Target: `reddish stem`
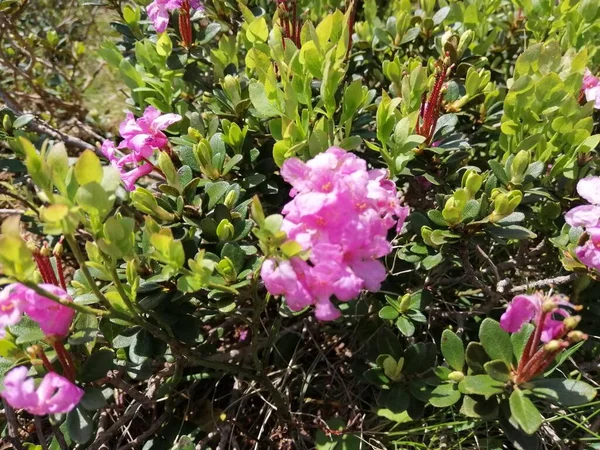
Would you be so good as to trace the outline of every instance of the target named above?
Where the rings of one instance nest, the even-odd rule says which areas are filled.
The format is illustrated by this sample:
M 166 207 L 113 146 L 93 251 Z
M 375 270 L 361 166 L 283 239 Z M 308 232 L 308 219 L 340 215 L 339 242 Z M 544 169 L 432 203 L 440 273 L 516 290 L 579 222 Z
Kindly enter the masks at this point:
M 540 342 L 541 335 L 543 330 L 543 326 L 548 313 L 544 311 L 542 311 L 535 326 L 533 337 L 532 345 L 531 345 L 527 354 L 524 353 L 524 356 L 528 359 L 532 358 Z
M 43 349 L 40 348 L 40 352 L 39 355 L 45 368 L 48 372 L 54 372 L 54 369 L 51 363 L 47 357 Z
M 66 291 L 67 288 L 64 274 L 62 258 L 60 255 L 55 255 L 55 257 L 57 268 L 58 273 L 61 287 Z
M 63 368 L 64 375 L 72 382 L 76 381 L 75 380 L 75 373 L 74 364 L 70 355 L 67 351 L 62 342 L 58 340 L 52 343 L 57 355 L 57 356 Z
M 181 7 L 179 14 L 179 29 L 183 42 L 185 48 L 190 49 L 192 42 L 192 29 L 191 22 L 190 7 L 189 0 L 184 0 Z

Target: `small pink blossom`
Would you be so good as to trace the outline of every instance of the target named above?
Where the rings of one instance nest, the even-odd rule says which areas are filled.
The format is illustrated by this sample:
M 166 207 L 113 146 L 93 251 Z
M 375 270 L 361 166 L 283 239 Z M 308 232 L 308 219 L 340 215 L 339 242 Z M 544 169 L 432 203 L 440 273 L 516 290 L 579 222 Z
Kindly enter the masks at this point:
M 62 337 L 67 335 L 75 313 L 73 309 L 53 301 L 39 294 L 33 290 L 21 284 L 13 284 L 4 288 L 0 295 L 0 310 L 4 305 L 7 315 L 0 315 L 0 324 L 2 332 L 4 332 L 4 326 L 19 323 L 23 312 L 39 324 L 42 331 L 46 336 L 55 336 Z M 72 301 L 69 295 L 60 287 L 50 284 L 41 284 L 40 287 L 51 294 L 67 301 Z
M 305 163 L 297 158 L 287 159 L 281 170 L 281 176 L 293 186 L 291 193 L 292 199 L 283 209 L 284 218 L 282 229 L 305 250 L 309 252 L 308 262 L 296 257 L 288 261 L 269 259 L 264 263 L 261 274 L 267 288 L 273 295 L 284 295 L 289 307 L 296 312 L 310 305 L 316 306 L 315 315 L 320 320 L 333 320 L 342 315 L 331 301 L 332 296 L 341 301 L 349 301 L 357 297 L 363 289 L 378 291 L 387 274 L 385 267 L 378 259 L 390 253 L 393 249 L 387 238 L 388 231 L 395 226 L 400 231 L 408 214 L 409 208 L 401 206 L 395 184 L 388 177 L 387 170 L 368 170 L 366 162 L 355 155 L 337 147 L 333 147 Z
M 596 77 L 586 68 L 583 79 L 582 87 L 585 97 L 587 101 L 594 101 L 594 106 L 596 109 L 600 109 L 600 79 Z
M 124 139 L 118 146 L 119 149 L 128 148 L 133 153 L 135 161 L 140 162 L 151 157 L 156 149 L 164 148 L 168 143 L 168 139 L 162 131 L 167 129 L 171 125 L 183 119 L 179 114 L 163 114 L 154 107 L 150 106 L 146 108 L 142 117 L 136 120 L 132 113 L 128 112 L 126 118 L 120 125 L 120 134 Z
M 168 139 L 162 131 L 168 128 L 172 124 L 182 120 L 182 116 L 175 114 L 162 114 L 156 108 L 149 106 L 145 111 L 142 117 L 137 120 L 130 111 L 126 118 L 120 125 L 120 134 L 124 138 L 117 148 L 111 140 L 105 140 L 102 145 L 102 153 L 119 173 L 127 190 L 133 191 L 138 179 L 152 172 L 155 167 L 147 160 L 152 157 L 156 149 L 160 149 L 168 145 Z M 129 149 L 130 153 L 121 156 L 117 156 L 117 150 Z
M 17 324 L 21 320 L 23 312 L 23 305 L 20 296 L 17 292 L 23 288 L 22 285 L 14 284 L 5 287 L 0 293 L 0 338 L 5 337 L 5 327 Z
M 518 332 L 524 324 L 533 321 L 537 326 L 541 325 L 542 329 L 541 338 L 542 342 L 548 342 L 557 337 L 561 333 L 562 327 L 562 319 L 570 316 L 570 314 L 565 308 L 573 308 L 572 304 L 565 300 L 563 296 L 556 295 L 548 299 L 544 297 L 541 293 L 536 293 L 531 295 L 521 295 L 515 296 L 500 319 L 500 325 L 506 331 L 512 333 Z M 546 314 L 542 324 L 538 324 L 542 318 L 545 302 L 553 302 L 555 307 L 554 310 Z
M 85 392 L 65 378 L 53 372 L 47 373 L 36 390 L 34 380 L 28 376 L 28 369 L 24 366 L 19 366 L 9 371 L 6 375 L 4 381 L 4 389 L 0 395 L 15 409 L 23 409 L 34 415 L 58 414 L 67 413 L 77 406 Z
M 169 22 L 169 12 L 181 8 L 184 0 L 154 0 L 151 4 L 147 6 L 147 12 L 149 17 L 152 21 L 157 33 L 162 33 L 167 29 Z M 196 9 L 203 9 L 203 8 L 199 0 L 190 0 L 190 7 Z
M 565 214 L 565 221 L 570 225 L 574 227 L 584 227 L 591 238 L 582 246 L 577 247 L 576 254 L 580 261 L 587 266 L 600 271 L 600 177 L 590 176 L 579 181 L 577 187 L 577 191 L 581 197 L 592 204 L 579 206 L 572 209 Z

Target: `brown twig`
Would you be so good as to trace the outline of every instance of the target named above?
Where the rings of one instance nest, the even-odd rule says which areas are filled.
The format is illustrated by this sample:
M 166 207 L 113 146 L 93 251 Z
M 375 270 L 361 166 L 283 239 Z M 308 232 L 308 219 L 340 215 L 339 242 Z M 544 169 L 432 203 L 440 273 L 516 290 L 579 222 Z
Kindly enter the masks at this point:
M 23 450 L 20 439 L 18 431 L 19 427 L 17 418 L 13 409 L 4 399 L 3 401 L 5 414 L 7 419 L 8 431 L 8 439 L 13 445 L 15 450 Z
M 36 432 L 38 439 L 40 446 L 41 444 L 42 450 L 48 450 L 48 447 L 46 439 L 43 432 L 43 425 L 41 416 L 35 415 L 34 416 L 34 420 Z

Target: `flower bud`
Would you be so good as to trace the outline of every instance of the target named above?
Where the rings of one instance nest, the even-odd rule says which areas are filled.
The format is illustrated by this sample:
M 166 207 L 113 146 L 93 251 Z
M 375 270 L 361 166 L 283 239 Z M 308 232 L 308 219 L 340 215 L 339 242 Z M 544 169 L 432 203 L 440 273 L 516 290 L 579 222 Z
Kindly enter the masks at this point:
M 407 293 L 401 298 L 399 304 L 399 308 L 402 313 L 406 312 L 409 308 L 411 303 L 411 295 Z
M 573 330 L 575 331 L 570 331 L 567 336 L 570 343 L 577 343 L 588 339 L 588 335 L 587 334 L 577 330 Z
M 38 358 L 42 351 L 42 347 L 39 345 L 32 345 L 26 349 L 26 352 L 30 358 L 30 359 L 34 359 Z
M 574 330 L 578 325 L 581 320 L 581 316 L 571 316 L 564 319 L 563 324 L 567 330 Z
M 432 241 L 431 236 L 433 231 L 430 227 L 424 226 L 421 229 L 421 235 L 425 244 L 431 247 L 437 248 L 437 245 Z
M 234 227 L 229 220 L 223 219 L 219 224 L 217 228 L 217 235 L 220 241 L 228 241 L 232 239 L 234 235 L 235 231 Z
M 61 239 L 60 239 L 54 248 L 53 253 L 54 256 L 61 256 L 64 252 L 63 240 Z
M 232 102 L 234 106 L 238 104 L 241 100 L 241 90 L 240 83 L 238 78 L 230 75 L 226 75 L 224 80 L 222 84 L 224 90 L 229 98 Z
M 461 35 L 458 46 L 457 47 L 457 53 L 460 58 L 467 49 L 473 40 L 475 34 L 473 30 L 467 30 Z
M 561 341 L 556 340 L 552 340 L 545 344 L 543 349 L 549 352 L 553 352 L 561 349 L 562 345 Z
M 236 192 L 232 190 L 226 195 L 224 202 L 225 206 L 230 209 L 234 207 L 235 206 L 236 196 Z
M 45 257 L 50 257 L 52 252 L 51 251 L 49 247 L 47 242 L 45 242 L 40 251 L 40 254 Z
M 511 171 L 512 175 L 511 182 L 514 184 L 521 184 L 524 178 L 524 175 L 528 168 L 530 164 L 530 156 L 529 152 L 525 150 L 521 150 L 514 158 L 511 165 Z
M 12 121 L 8 114 L 5 114 L 3 118 L 3 129 L 7 131 L 11 129 L 12 127 Z
M 458 383 L 462 381 L 465 377 L 464 373 L 461 371 L 453 371 L 448 375 L 448 379 L 450 380 Z
M 543 312 L 548 313 L 552 312 L 553 311 L 558 308 L 558 306 L 555 301 L 552 300 L 552 299 L 548 299 L 543 302 L 542 307 Z
M 483 183 L 483 177 L 477 173 L 473 170 L 468 170 L 463 177 L 463 186 L 470 195 L 471 198 L 478 192 L 481 187 Z
M 523 195 L 521 191 L 517 190 L 513 191 L 512 191 L 508 194 L 508 198 L 510 211 L 512 213 L 521 202 L 523 198 Z

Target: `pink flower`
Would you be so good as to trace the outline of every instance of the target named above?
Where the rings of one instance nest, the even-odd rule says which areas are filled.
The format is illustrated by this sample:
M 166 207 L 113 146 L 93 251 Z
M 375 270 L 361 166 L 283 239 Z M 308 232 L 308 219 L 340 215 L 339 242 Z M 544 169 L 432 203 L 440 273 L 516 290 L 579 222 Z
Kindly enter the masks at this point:
M 166 129 L 171 125 L 181 120 L 181 116 L 177 114 L 163 114 L 155 108 L 149 105 L 146 109 L 142 117 L 136 120 L 133 114 L 128 112 L 126 118 L 120 125 L 120 134 L 124 139 L 118 147 L 120 149 L 127 148 L 131 150 L 134 156 L 135 161 L 140 162 L 151 157 L 155 149 L 159 149 L 164 147 L 168 144 L 168 140 L 166 136 L 162 131 Z
M 4 305 L 7 315 L 0 316 L 0 324 L 3 333 L 5 325 L 14 325 L 20 321 L 22 313 L 27 314 L 30 318 L 38 323 L 43 333 L 47 336 L 65 336 L 68 332 L 75 313 L 73 309 L 53 301 L 39 294 L 33 290 L 21 284 L 13 284 L 4 288 L 0 296 L 0 308 Z M 40 287 L 49 293 L 68 301 L 71 301 L 70 296 L 60 287 L 50 284 L 41 284 Z
M 67 413 L 77 406 L 83 395 L 84 391 L 63 377 L 53 372 L 46 374 L 36 391 L 33 378 L 28 377 L 28 371 L 26 367 L 20 366 L 13 369 L 6 374 L 4 381 L 4 389 L 0 395 L 15 409 L 24 409 L 31 414 L 36 415 L 56 414 Z
M 542 327 L 541 338 L 542 342 L 548 342 L 558 336 L 562 329 L 562 321 L 560 318 L 570 317 L 570 313 L 563 308 L 568 307 L 572 308 L 574 306 L 566 300 L 561 295 L 556 295 L 548 299 L 544 297 L 541 293 L 536 293 L 532 295 L 521 295 L 515 296 L 500 319 L 500 325 L 506 331 L 512 333 L 518 332 L 524 324 L 533 321 L 536 325 Z M 544 309 L 551 310 L 549 313 L 543 314 Z M 543 317 L 543 323 L 539 323 Z M 549 308 L 547 303 L 551 303 Z
M 591 238 L 584 244 L 576 249 L 576 254 L 580 261 L 585 265 L 596 270 L 600 271 L 600 228 L 588 228 L 587 232 Z
M 395 226 L 400 231 L 408 214 L 408 208 L 401 206 L 396 187 L 385 170 L 368 170 L 366 162 L 353 154 L 335 146 L 305 163 L 296 158 L 287 160 L 281 170 L 281 176 L 293 186 L 291 193 L 292 199 L 283 209 L 284 218 L 282 229 L 289 238 L 298 242 L 303 249 L 311 253 L 307 262 L 297 257 L 285 262 L 269 258 L 263 265 L 262 277 L 269 292 L 275 295 L 284 295 L 290 308 L 296 311 L 310 305 L 316 305 L 315 316 L 321 320 L 333 320 L 341 315 L 331 301 L 332 296 L 341 301 L 349 301 L 358 296 L 363 289 L 377 292 L 386 276 L 385 266 L 377 259 L 389 254 L 393 248 L 387 238 L 388 231 Z
M 127 190 L 131 191 L 135 190 L 135 184 L 139 178 L 147 175 L 153 171 L 154 167 L 151 163 L 146 163 L 130 171 L 126 172 L 121 172 L 121 178 Z
M 149 17 L 152 21 L 157 32 L 162 33 L 165 31 L 169 23 L 169 12 L 181 8 L 184 0 L 154 0 L 147 8 L 147 12 Z M 190 0 L 190 6 L 195 9 L 202 9 L 202 6 L 199 0 Z
M 124 139 L 117 148 L 111 140 L 104 140 L 101 151 L 115 169 L 118 170 L 127 190 L 133 191 L 138 179 L 152 172 L 155 167 L 146 160 L 153 156 L 155 150 L 165 147 L 168 143 L 168 139 L 162 131 L 168 128 L 172 124 L 182 120 L 182 116 L 175 114 L 162 114 L 156 108 L 149 106 L 145 111 L 142 117 L 136 120 L 133 114 L 129 112 L 124 120 L 120 125 L 120 134 Z M 131 152 L 121 157 L 117 156 L 117 149 L 121 150 L 128 148 Z M 138 165 L 141 161 L 145 164 Z
M 23 305 L 21 300 L 19 291 L 23 289 L 23 286 L 18 284 L 13 284 L 5 287 L 0 293 L 0 338 L 5 337 L 5 327 L 17 324 L 21 319 L 23 311 L 22 309 Z
M 587 266 L 600 271 L 600 177 L 590 176 L 578 181 L 577 190 L 580 196 L 592 204 L 584 205 L 573 208 L 565 214 L 565 219 L 568 224 L 574 227 L 585 227 L 590 239 L 583 246 L 579 246 L 576 250 L 576 254 L 580 261 Z
M 39 294 L 31 289 L 26 288 L 24 291 L 25 295 L 23 300 L 24 306 L 24 311 L 30 318 L 38 323 L 43 333 L 47 336 L 57 336 L 62 337 L 68 334 L 75 312 L 72 308 L 62 305 Z M 71 297 L 60 287 L 49 284 L 41 284 L 40 287 L 51 294 L 64 300 L 71 302 Z
M 596 78 L 587 68 L 583 78 L 582 89 L 587 101 L 594 101 L 594 106 L 596 109 L 600 109 L 600 79 Z

